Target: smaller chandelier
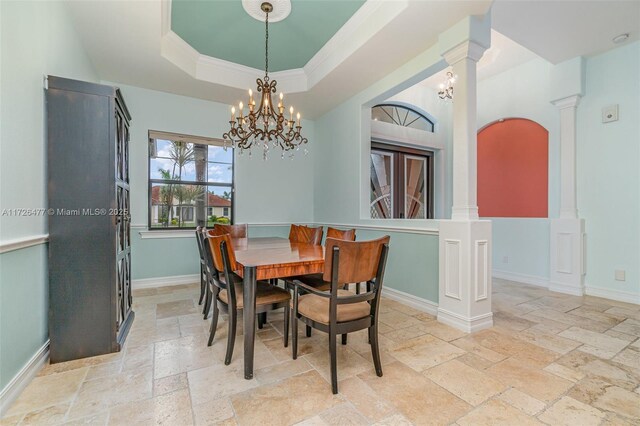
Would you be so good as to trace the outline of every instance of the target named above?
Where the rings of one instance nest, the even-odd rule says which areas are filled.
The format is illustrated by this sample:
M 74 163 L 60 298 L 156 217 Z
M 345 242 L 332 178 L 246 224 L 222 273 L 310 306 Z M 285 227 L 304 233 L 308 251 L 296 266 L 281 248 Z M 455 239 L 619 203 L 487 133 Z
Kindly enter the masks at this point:
M 440 99 L 453 99 L 454 85 L 456 78 L 453 73 L 449 71 L 447 74 L 447 78 L 445 82 L 439 85 L 439 90 L 438 94 Z
M 289 118 L 285 117 L 284 95 L 280 92 L 277 106 L 272 102 L 272 94 L 276 93 L 277 80 L 269 80 L 268 71 L 269 13 L 273 11 L 273 5 L 267 1 L 261 4 L 262 11 L 266 13 L 265 24 L 265 75 L 263 79 L 257 79 L 257 92 L 260 97 L 260 102 L 257 107 L 253 95 L 253 91 L 249 90 L 248 112 L 245 116 L 244 104 L 240 101 L 237 116 L 235 106 L 231 108 L 230 130 L 222 135 L 227 148 L 228 144 L 240 150 L 240 155 L 247 149 L 251 157 L 251 147 L 261 147 L 263 159 L 266 161 L 270 147 L 282 149 L 281 158 L 284 158 L 284 153 L 290 151 L 289 157 L 293 159 L 295 151 L 299 150 L 301 145 L 305 144 L 309 141 L 301 135 L 301 129 L 300 112 L 297 113 L 294 121 L 294 107 L 289 107 Z M 308 153 L 306 148 L 303 153 Z

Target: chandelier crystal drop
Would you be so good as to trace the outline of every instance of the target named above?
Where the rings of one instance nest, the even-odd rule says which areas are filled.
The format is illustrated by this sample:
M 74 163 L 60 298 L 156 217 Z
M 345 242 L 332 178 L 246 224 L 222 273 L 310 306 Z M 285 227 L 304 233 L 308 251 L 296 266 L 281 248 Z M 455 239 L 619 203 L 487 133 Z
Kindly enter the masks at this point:
M 439 90 L 438 94 L 440 99 L 453 99 L 454 85 L 456 78 L 453 73 L 449 71 L 446 75 L 447 75 L 447 79 L 446 79 L 445 83 L 441 83 L 439 86 Z
M 251 157 L 251 148 L 261 148 L 263 160 L 267 159 L 270 148 L 281 148 L 283 160 L 285 151 L 290 151 L 289 156 L 293 160 L 295 150 L 299 150 L 301 145 L 307 144 L 309 140 L 301 135 L 302 128 L 299 111 L 294 117 L 294 108 L 290 107 L 288 112 L 290 117 L 286 117 L 283 92 L 280 93 L 277 105 L 272 102 L 272 94 L 276 93 L 277 80 L 269 80 L 268 71 L 269 13 L 273 11 L 272 3 L 264 2 L 261 6 L 262 11 L 266 13 L 265 24 L 265 75 L 263 79 L 256 79 L 257 91 L 256 95 L 260 97 L 260 102 L 257 106 L 253 96 L 253 91 L 249 89 L 248 113 L 245 114 L 245 106 L 241 101 L 238 106 L 237 113 L 234 105 L 231 110 L 230 129 L 223 136 L 225 147 L 231 146 L 240 150 L 240 155 L 247 149 Z M 309 153 L 305 147 L 304 154 Z

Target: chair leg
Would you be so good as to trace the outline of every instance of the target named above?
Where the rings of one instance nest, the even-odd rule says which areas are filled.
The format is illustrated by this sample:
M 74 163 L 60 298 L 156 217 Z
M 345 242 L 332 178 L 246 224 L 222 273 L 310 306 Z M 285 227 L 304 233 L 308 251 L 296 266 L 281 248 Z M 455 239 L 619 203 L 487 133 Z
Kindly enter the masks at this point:
M 341 341 L 342 345 L 346 345 L 347 343 L 347 334 L 342 334 L 341 337 Z
M 209 289 L 209 287 L 207 284 L 205 294 L 205 301 L 203 309 L 203 317 L 205 321 L 208 317 L 209 312 L 211 308 L 212 298 L 212 293 Z
M 291 323 L 292 331 L 291 335 L 292 341 L 292 357 L 294 360 L 297 359 L 297 354 L 298 332 L 298 318 L 297 318 L 295 310 L 291 310 Z
M 214 339 L 217 328 L 217 326 L 219 315 L 219 310 L 217 304 L 218 303 L 214 303 L 213 308 L 211 325 L 210 330 L 210 335 L 209 337 L 207 346 L 211 346 Z
M 231 361 L 233 353 L 235 341 L 236 334 L 237 320 L 237 311 L 233 310 L 232 312 L 230 309 L 229 316 L 229 323 L 228 338 L 226 354 L 225 359 L 225 365 L 229 365 Z
M 287 304 L 284 309 L 284 348 L 288 347 L 289 335 L 289 330 L 290 312 L 290 308 Z
M 376 373 L 378 377 L 382 377 L 383 374 L 382 369 L 379 350 L 378 341 L 377 329 L 376 325 L 372 325 L 368 330 L 369 332 L 369 336 L 371 344 L 372 356 Z
M 204 272 L 202 264 L 200 266 L 200 295 L 198 305 L 202 304 L 204 299 L 205 299 L 206 289 L 206 285 L 204 277 Z
M 330 347 L 330 360 L 331 374 L 331 378 L 332 394 L 338 394 L 337 371 L 337 346 L 336 337 L 337 337 L 335 333 L 330 331 L 329 335 L 330 343 L 329 341 Z
M 312 333 L 312 329 L 311 326 L 307 325 L 306 326 L 306 337 L 311 337 Z
M 264 322 L 264 318 L 262 314 L 262 313 L 258 314 L 257 315 L 257 320 L 258 329 L 263 329 Z

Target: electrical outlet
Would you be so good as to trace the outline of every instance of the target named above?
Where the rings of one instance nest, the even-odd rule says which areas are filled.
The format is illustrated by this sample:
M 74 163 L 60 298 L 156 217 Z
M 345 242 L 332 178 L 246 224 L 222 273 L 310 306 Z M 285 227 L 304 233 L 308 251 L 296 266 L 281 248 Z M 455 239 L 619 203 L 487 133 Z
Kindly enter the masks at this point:
M 615 270 L 615 280 L 618 281 L 626 281 L 626 271 L 624 270 Z
M 509 257 L 507 256 L 503 256 L 502 262 L 506 264 L 509 263 Z
M 618 106 L 617 104 L 615 105 L 607 106 L 602 109 L 602 122 L 605 123 L 616 121 L 618 120 Z

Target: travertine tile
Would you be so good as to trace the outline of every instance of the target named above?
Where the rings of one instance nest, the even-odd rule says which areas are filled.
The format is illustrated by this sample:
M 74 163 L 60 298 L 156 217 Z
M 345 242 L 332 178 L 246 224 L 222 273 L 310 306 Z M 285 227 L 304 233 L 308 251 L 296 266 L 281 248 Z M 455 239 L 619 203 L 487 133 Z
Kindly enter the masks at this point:
M 231 401 L 228 397 L 220 398 L 198 404 L 193 406 L 194 417 L 196 425 L 208 425 L 219 424 L 219 423 L 234 417 L 234 413 Z
M 425 371 L 423 374 L 434 382 L 468 403 L 475 406 L 500 393 L 505 390 L 508 386 L 494 378 L 487 375 L 482 372 L 454 359 Z
M 326 424 L 331 425 L 357 426 L 361 425 L 364 426 L 369 424 L 369 421 L 349 403 L 342 403 L 331 408 L 320 414 L 319 416 Z
M 394 413 L 397 410 L 389 403 L 376 394 L 373 390 L 358 377 L 352 377 L 339 382 L 339 391 L 349 402 L 353 404 L 356 409 L 371 421 L 380 421 Z
M 538 417 L 542 421 L 549 424 L 561 426 L 572 426 L 576 425 L 587 426 L 598 426 L 605 417 L 605 414 L 599 410 L 574 399 L 570 397 L 565 396 Z
M 380 421 L 375 423 L 374 426 L 409 426 L 413 424 L 405 417 L 401 414 L 397 413 Z
M 25 389 L 4 415 L 11 416 L 21 413 L 29 413 L 47 407 L 59 405 L 70 402 L 73 398 L 80 387 L 89 369 L 85 367 L 60 373 L 36 377 Z
M 119 373 L 122 367 L 122 361 L 116 361 L 116 362 L 100 364 L 94 366 L 88 367 L 88 371 L 85 380 L 90 380 L 107 376 L 113 375 Z
M 565 354 L 571 351 L 581 345 L 581 342 L 565 338 L 554 334 L 550 334 L 537 330 L 528 329 L 518 333 L 518 338 L 546 349 L 563 354 Z
M 612 386 L 605 388 L 604 393 L 596 397 L 593 405 L 604 410 L 611 411 L 631 419 L 640 419 L 640 394 L 615 386 Z
M 65 426 L 75 426 L 88 425 L 95 426 L 106 425 L 109 418 L 109 412 L 110 411 L 106 410 L 101 412 L 83 417 L 70 420 L 62 424 Z
M 540 412 L 546 407 L 545 403 L 526 394 L 514 388 L 510 388 L 499 396 L 499 399 L 517 408 L 530 416 L 534 416 Z
M 495 326 L 500 326 L 509 329 L 513 330 L 520 331 L 527 329 L 535 325 L 536 323 L 532 321 L 523 318 L 503 311 L 497 311 L 499 312 L 494 312 L 493 317 Z
M 576 382 L 584 378 L 585 374 L 578 370 L 572 369 L 556 363 L 553 363 L 544 368 L 544 371 L 546 371 L 560 377 L 571 381 Z
M 634 319 L 627 319 L 612 328 L 612 330 L 640 337 L 640 320 Z
M 262 385 L 279 381 L 286 378 L 311 370 L 313 368 L 305 358 L 299 358 L 295 360 L 290 360 L 260 369 L 254 371 L 254 378 Z
M 558 334 L 561 335 L 560 336 L 583 343 L 586 345 L 600 349 L 618 352 L 628 345 L 628 342 L 600 333 L 595 332 L 577 327 L 572 327 Z
M 594 360 L 578 368 L 585 374 L 585 375 L 604 380 L 610 383 L 624 388 L 632 391 L 638 384 L 638 378 L 629 372 L 618 366 L 603 360 Z
M 403 415 L 416 424 L 449 424 L 469 410 L 471 406 L 425 377 L 416 374 L 414 370 L 401 363 L 394 363 L 386 366 L 383 378 L 379 378 L 371 370 L 358 376 L 381 397 L 395 406 Z
M 226 342 L 217 342 L 212 346 L 208 348 L 205 336 L 188 336 L 186 337 L 155 343 L 154 377 L 157 379 L 201 368 L 218 363 L 221 359 L 216 350 L 219 346 L 223 352 L 226 347 Z
M 462 355 L 455 359 L 466 364 L 469 366 L 474 368 L 478 370 L 484 370 L 490 367 L 495 364 L 485 359 L 472 353 L 466 353 Z
M 169 376 L 154 380 L 153 385 L 153 395 L 157 396 L 173 392 L 177 390 L 187 388 L 188 386 L 187 373 L 181 373 L 171 376 Z
M 114 425 L 145 424 L 165 425 L 169 426 L 174 425 L 183 425 L 185 426 L 193 424 L 193 416 L 188 389 L 183 389 L 171 393 L 162 395 L 143 401 L 130 402 L 112 407 L 110 411 L 109 424 Z
M 156 315 L 157 319 L 167 318 L 168 317 L 184 315 L 197 313 L 198 311 L 195 306 L 192 299 L 186 300 L 179 300 L 162 303 L 158 304 L 156 310 Z
M 71 404 L 67 403 L 49 407 L 26 414 L 22 420 L 21 425 L 56 425 L 62 423 Z M 5 424 L 4 418 L 0 423 L 3 425 Z
M 508 426 L 517 425 L 521 426 L 530 425 L 543 425 L 540 422 L 502 401 L 494 399 L 478 407 L 463 417 L 457 420 L 457 424 L 461 426 L 489 425 L 496 426 L 501 425 Z
M 450 343 L 470 353 L 478 356 L 483 358 L 492 363 L 496 363 L 505 359 L 509 356 L 502 353 L 496 352 L 483 346 L 477 342 L 474 338 L 468 337 L 464 337 L 459 339 L 452 341 Z
M 452 359 L 465 353 L 465 351 L 459 348 L 441 340 L 431 335 L 425 335 L 395 345 L 389 351 L 392 356 L 416 371 L 421 371 Z
M 152 371 L 149 369 L 136 372 L 128 372 L 96 379 L 84 382 L 80 388 L 68 414 L 68 419 L 74 419 L 92 415 L 92 414 L 106 410 L 114 405 L 148 399 L 152 397 Z
M 493 366 L 486 370 L 490 374 L 497 379 L 518 389 L 538 399 L 546 402 L 550 402 L 564 393 L 571 387 L 573 383 L 569 381 L 539 369 L 530 367 L 515 358 L 510 358 Z
M 221 363 L 201 369 L 190 371 L 187 374 L 192 403 L 196 405 L 216 399 L 248 390 L 260 386 L 256 380 L 245 380 L 243 370 L 238 370 L 225 365 Z
M 373 365 L 347 346 L 344 346 L 339 344 L 337 348 L 337 372 L 338 380 L 342 380 L 356 375 L 369 369 L 374 369 Z M 326 351 L 317 351 L 303 357 L 310 364 L 329 382 L 331 377 L 330 364 L 330 354 L 328 350 Z
M 269 418 L 276 419 L 279 424 L 292 424 L 320 413 L 345 401 L 341 395 L 333 395 L 329 384 L 315 371 L 309 371 L 273 384 L 265 385 L 255 389 L 231 396 L 231 400 L 239 423 L 248 425 L 265 424 L 265 413 L 269 413 Z

